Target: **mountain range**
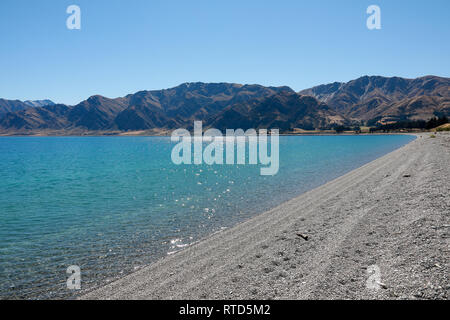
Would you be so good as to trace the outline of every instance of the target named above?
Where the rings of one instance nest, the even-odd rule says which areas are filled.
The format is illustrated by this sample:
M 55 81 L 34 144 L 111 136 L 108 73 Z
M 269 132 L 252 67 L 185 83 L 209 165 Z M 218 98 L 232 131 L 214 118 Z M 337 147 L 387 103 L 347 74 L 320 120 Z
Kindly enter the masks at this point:
M 25 110 L 32 107 L 42 107 L 48 105 L 55 105 L 53 104 L 55 103 L 50 100 L 35 100 L 33 101 L 29 100 L 25 101 L 15 100 L 10 100 L 0 99 L 0 117 L 5 114 L 11 112 L 13 112 Z
M 386 121 L 415 120 L 420 119 L 427 120 L 434 116 L 450 115 L 450 78 L 429 76 L 413 79 L 395 77 L 365 76 L 346 83 L 337 82 L 318 86 L 298 92 L 286 86 L 278 87 L 267 87 L 259 85 L 247 85 L 228 83 L 185 83 L 171 89 L 142 91 L 119 98 L 111 99 L 99 95 L 93 96 L 74 106 L 55 104 L 49 100 L 38 101 L 0 100 L 0 134 L 111 134 L 140 131 L 151 132 L 166 132 L 178 128 L 192 128 L 194 119 L 204 121 L 204 127 L 212 127 L 220 129 L 279 128 L 281 132 L 289 132 L 297 128 L 306 130 L 330 128 L 337 125 L 367 124 Z
M 331 84 L 323 85 L 300 91 L 300 94 L 312 96 L 331 107 L 348 120 L 364 121 L 385 119 L 393 121 L 408 120 L 427 120 L 435 116 L 450 115 L 450 79 L 432 76 L 428 76 L 415 79 L 408 79 L 396 77 L 389 78 L 377 76 L 366 76 L 346 83 L 335 82 Z

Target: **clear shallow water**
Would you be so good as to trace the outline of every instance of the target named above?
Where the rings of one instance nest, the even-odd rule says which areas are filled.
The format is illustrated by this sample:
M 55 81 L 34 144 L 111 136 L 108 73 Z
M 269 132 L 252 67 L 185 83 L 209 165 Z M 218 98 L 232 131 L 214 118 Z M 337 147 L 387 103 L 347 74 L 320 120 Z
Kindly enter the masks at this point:
M 342 136 L 280 137 L 280 170 L 276 176 L 260 176 L 260 166 L 248 165 L 233 166 L 225 165 L 173 165 L 170 156 L 173 145 L 167 137 L 0 137 L 0 299 L 75 297 L 75 293 L 66 289 L 67 266 L 76 265 L 81 267 L 83 289 L 95 287 L 140 268 L 209 234 L 242 221 L 335 178 L 411 141 L 413 136 Z

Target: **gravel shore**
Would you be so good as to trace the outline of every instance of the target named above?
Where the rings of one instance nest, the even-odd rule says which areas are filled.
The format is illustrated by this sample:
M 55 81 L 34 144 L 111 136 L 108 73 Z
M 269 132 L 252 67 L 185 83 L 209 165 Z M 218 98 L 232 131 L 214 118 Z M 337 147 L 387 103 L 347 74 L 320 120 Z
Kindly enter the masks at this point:
M 232 228 L 216 234 L 188 248 L 83 296 L 82 299 L 448 299 L 450 288 L 449 278 L 450 178 L 450 133 L 439 133 L 435 139 L 428 133 L 424 133 L 411 143 L 358 169 Z M 376 273 L 371 275 L 368 269 Z

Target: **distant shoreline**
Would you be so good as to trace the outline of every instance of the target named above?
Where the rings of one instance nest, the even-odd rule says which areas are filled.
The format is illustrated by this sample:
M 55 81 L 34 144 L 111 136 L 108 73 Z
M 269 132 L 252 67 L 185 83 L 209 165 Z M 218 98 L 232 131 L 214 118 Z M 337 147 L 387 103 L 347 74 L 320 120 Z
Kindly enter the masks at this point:
M 170 137 L 172 134 L 94 134 L 96 133 L 88 134 L 32 134 L 28 135 L 24 134 L 0 134 L 0 138 L 3 137 Z M 347 132 L 341 133 L 333 133 L 329 132 L 319 133 L 280 133 L 279 136 L 360 136 L 383 135 L 410 135 L 425 134 L 435 132 L 432 130 L 430 131 L 425 131 L 403 132 L 385 132 L 363 133 L 351 133 Z

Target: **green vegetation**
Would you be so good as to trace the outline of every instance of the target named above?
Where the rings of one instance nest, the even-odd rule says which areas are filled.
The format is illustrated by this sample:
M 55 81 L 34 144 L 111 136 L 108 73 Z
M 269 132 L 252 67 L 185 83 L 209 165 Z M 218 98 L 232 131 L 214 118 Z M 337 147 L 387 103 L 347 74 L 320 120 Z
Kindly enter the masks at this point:
M 350 127 L 341 125 L 338 125 L 334 127 L 334 129 L 336 132 L 337 133 L 341 133 L 347 131 L 351 131 L 352 129 Z
M 437 128 L 436 127 L 436 131 L 441 132 L 446 131 L 450 131 L 450 123 L 442 125 Z
M 449 123 L 449 119 L 445 116 L 437 118 L 435 117 L 427 121 L 423 120 L 418 120 L 414 121 L 410 120 L 405 120 L 387 124 L 378 124 L 374 127 L 370 128 L 370 132 L 375 132 L 380 131 L 385 132 L 406 129 L 417 129 L 428 130 L 433 129 L 442 125 Z
M 426 128 L 428 129 L 432 129 L 448 123 L 449 123 L 449 119 L 445 116 L 444 116 L 437 118 L 435 117 L 431 119 L 427 122 Z

